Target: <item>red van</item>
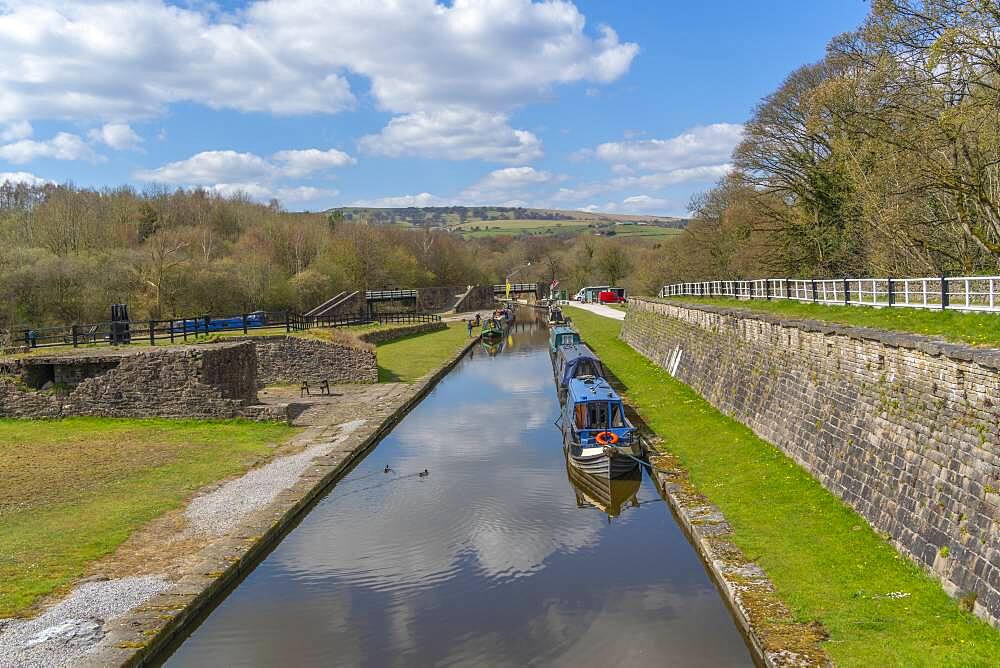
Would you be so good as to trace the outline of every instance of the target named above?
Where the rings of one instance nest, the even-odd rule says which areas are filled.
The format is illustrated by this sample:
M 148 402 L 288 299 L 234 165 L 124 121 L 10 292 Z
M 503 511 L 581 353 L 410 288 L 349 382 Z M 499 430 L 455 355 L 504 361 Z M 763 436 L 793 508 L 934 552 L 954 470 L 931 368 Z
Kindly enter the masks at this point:
M 608 290 L 602 291 L 598 294 L 598 302 L 602 304 L 611 304 L 626 303 L 624 288 L 609 288 Z

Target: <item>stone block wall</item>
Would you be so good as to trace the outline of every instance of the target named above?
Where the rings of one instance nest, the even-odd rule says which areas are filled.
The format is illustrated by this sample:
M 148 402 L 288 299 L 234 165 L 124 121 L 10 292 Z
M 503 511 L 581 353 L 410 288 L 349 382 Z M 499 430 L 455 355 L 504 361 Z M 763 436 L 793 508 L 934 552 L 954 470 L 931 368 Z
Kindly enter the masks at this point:
M 359 347 L 291 336 L 255 337 L 257 364 L 257 380 L 260 385 L 307 382 L 318 383 L 327 380 L 331 383 L 374 383 L 378 381 L 378 368 L 374 351 L 367 347 Z
M 947 343 L 921 336 L 808 321 L 795 321 L 715 307 L 633 298 L 621 335 L 624 341 L 691 387 L 718 408 L 781 449 L 832 492 L 866 518 L 875 529 L 888 535 L 902 552 L 939 577 L 948 593 L 974 600 L 974 612 L 996 625 L 1000 619 L 1000 370 L 1000 351 Z
M 361 334 L 358 338 L 366 343 L 375 344 L 401 338 L 415 334 L 425 333 L 444 330 L 447 329 L 447 323 L 438 321 L 439 322 L 429 322 L 383 330 L 378 330 Z
M 243 407 L 256 402 L 256 357 L 253 343 L 246 342 L 153 349 L 130 349 L 90 354 L 27 358 L 20 361 L 21 378 L 8 376 L 0 382 L 0 417 L 51 418 L 78 415 L 117 417 L 177 417 L 230 418 L 242 415 Z M 37 375 L 42 369 L 49 369 L 54 377 L 67 379 L 78 383 L 68 392 L 39 391 L 27 388 L 21 379 Z

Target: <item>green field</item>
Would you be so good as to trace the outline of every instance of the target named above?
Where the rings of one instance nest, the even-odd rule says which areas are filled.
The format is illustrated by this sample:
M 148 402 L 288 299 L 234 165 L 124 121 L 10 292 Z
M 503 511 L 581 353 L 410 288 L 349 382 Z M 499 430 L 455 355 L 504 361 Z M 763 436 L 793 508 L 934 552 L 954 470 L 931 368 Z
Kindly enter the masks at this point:
M 466 324 L 459 322 L 453 322 L 448 324 L 448 329 L 434 332 L 417 334 L 378 344 L 376 350 L 379 378 L 379 382 L 412 382 L 422 377 L 429 372 L 438 368 L 448 359 L 459 351 L 469 340 Z
M 909 332 L 941 338 L 952 341 L 1000 348 L 1000 315 L 988 313 L 967 313 L 951 310 L 947 311 L 909 308 L 879 308 L 864 306 L 837 306 L 785 300 L 757 300 L 751 301 L 723 298 L 676 297 L 669 300 L 726 307 L 786 316 L 798 319 L 822 320 L 854 326 Z
M 733 539 L 747 556 L 765 568 L 779 595 L 800 622 L 820 621 L 831 637 L 823 644 L 837 666 L 995 666 L 1000 655 L 1000 633 L 965 611 L 944 593 L 939 583 L 900 555 L 861 518 L 771 444 L 757 437 L 750 429 L 718 412 L 691 388 L 673 379 L 666 371 L 639 354 L 617 337 L 623 323 L 570 307 L 574 324 L 620 382 L 626 397 L 688 471 L 695 487 L 721 509 L 734 529 Z
M 195 491 L 209 483 L 244 472 L 255 463 L 271 456 L 275 448 L 299 430 L 283 424 L 238 421 L 84 418 L 70 418 L 59 420 L 0 420 L 0 518 L 0 619 L 23 611 L 39 598 L 83 575 L 88 564 L 115 551 L 132 532 L 163 513 L 181 506 Z

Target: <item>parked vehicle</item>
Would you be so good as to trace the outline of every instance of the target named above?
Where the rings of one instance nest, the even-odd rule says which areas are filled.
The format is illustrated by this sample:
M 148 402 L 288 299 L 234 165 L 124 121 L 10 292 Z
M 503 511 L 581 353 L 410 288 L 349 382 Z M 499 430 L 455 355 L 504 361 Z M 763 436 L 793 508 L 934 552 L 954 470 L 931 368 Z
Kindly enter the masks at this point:
M 598 295 L 598 302 L 602 304 L 617 304 L 626 302 L 625 289 L 623 288 L 612 287 L 602 291 Z
M 574 301 L 589 303 L 597 301 L 600 292 L 610 289 L 612 286 L 590 286 L 582 288 L 574 297 Z
M 570 379 L 560 419 L 565 447 L 568 451 L 570 464 L 583 472 L 608 479 L 621 477 L 635 470 L 639 464 L 642 449 L 637 430 L 627 419 L 621 399 L 606 380 L 594 377 L 583 377 Z

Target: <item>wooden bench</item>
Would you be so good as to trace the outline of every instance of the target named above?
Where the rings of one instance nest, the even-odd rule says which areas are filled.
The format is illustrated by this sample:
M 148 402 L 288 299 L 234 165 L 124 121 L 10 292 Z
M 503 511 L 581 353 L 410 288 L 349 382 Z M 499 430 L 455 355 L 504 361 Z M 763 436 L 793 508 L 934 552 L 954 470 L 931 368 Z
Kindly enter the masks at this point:
M 328 379 L 324 379 L 319 385 L 319 395 L 330 395 L 331 393 L 330 384 Z M 311 396 L 311 387 L 308 381 L 302 381 L 300 388 L 300 397 L 304 395 L 307 396 Z

